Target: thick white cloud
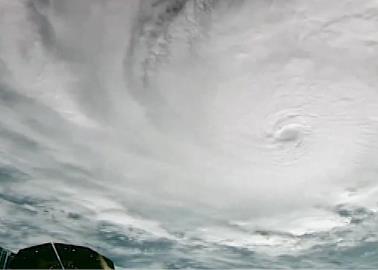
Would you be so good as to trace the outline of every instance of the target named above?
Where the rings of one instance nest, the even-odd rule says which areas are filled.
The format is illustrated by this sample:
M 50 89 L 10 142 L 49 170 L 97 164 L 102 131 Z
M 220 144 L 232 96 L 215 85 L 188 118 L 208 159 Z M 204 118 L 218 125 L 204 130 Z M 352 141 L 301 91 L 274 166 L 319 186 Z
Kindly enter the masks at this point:
M 378 82 L 376 77 L 377 63 L 378 22 L 374 18 L 378 5 L 377 1 L 224 1 L 42 1 L 4 1 L 0 2 L 0 165 L 7 173 L 1 175 L 0 233 L 10 236 L 1 243 L 11 240 L 23 223 L 37 229 L 14 243 L 14 247 L 35 243 L 46 238 L 99 245 L 101 241 L 88 236 L 105 223 L 115 226 L 125 235 L 134 233 L 129 228 L 144 231 L 148 239 L 162 238 L 189 243 L 192 238 L 228 246 L 263 247 L 264 253 L 286 245 L 307 248 L 314 245 L 300 238 L 304 234 L 329 232 L 351 226 L 353 218 L 340 215 L 337 209 L 362 207 L 368 214 L 376 211 L 377 180 Z M 273 240 L 255 231 L 280 231 Z

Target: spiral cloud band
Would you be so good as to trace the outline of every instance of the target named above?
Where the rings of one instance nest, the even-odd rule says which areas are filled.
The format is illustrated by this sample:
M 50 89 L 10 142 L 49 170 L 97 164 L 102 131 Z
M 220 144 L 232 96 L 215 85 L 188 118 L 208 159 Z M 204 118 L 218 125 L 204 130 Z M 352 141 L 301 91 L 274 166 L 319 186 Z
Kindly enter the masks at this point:
M 88 245 L 99 250 L 123 267 L 192 268 L 294 267 L 378 267 L 377 247 L 378 97 L 377 61 L 378 53 L 378 2 L 374 0 L 361 1 L 289 0 L 214 1 L 210 0 L 143 1 L 57 0 L 14 1 L 0 0 L 0 245 L 16 249 L 46 241 L 66 242 Z

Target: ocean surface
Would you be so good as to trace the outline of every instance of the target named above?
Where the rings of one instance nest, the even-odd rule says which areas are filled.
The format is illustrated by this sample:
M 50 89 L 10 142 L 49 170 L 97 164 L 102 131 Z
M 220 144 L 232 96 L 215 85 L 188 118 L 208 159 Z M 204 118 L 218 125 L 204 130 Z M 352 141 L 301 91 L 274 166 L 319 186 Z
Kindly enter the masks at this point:
M 372 0 L 247 0 L 171 0 L 0 0 L 0 246 L 14 251 L 27 246 L 52 241 L 89 246 L 111 258 L 119 269 L 133 268 L 146 269 L 235 269 L 248 268 L 291 269 L 378 269 L 378 0 Z

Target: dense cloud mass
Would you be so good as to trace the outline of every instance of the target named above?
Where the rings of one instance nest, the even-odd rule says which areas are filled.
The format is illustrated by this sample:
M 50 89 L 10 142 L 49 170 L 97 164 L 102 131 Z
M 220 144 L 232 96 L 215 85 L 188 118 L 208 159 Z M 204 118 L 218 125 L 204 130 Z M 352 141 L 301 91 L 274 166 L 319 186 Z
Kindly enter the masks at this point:
M 0 245 L 13 250 L 51 240 L 93 247 L 113 259 L 118 267 L 168 268 L 335 267 L 378 268 L 378 221 L 377 212 L 378 180 L 378 1 L 274 0 L 227 1 L 199 0 L 142 0 L 138 1 L 98 0 L 0 0 Z

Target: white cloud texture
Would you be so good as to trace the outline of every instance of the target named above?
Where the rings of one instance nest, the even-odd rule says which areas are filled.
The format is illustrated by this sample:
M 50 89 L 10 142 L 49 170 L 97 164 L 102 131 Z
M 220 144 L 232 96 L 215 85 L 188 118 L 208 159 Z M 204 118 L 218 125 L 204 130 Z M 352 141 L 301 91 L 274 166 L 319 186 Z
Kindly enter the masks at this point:
M 111 254 L 134 261 L 126 256 L 138 250 L 156 264 L 144 260 L 151 266 L 173 266 L 157 255 L 175 243 L 187 247 L 195 244 L 245 248 L 266 255 L 295 254 L 319 245 L 355 246 L 376 241 L 377 179 L 378 90 L 377 69 L 377 1 L 202 1 L 72 1 L 14 1 L 0 0 L 0 226 L 1 244 L 15 249 L 30 244 L 53 240 L 86 244 L 107 250 Z M 168 243 L 152 260 L 140 246 L 124 247 L 125 238 L 154 247 L 154 243 Z M 107 233 L 113 233 L 121 243 L 118 247 Z M 244 266 L 224 261 L 217 266 Z M 206 255 L 213 267 L 217 265 L 210 255 Z M 323 234 L 323 238 L 310 238 L 312 234 Z M 187 251 L 200 261 L 203 257 Z M 171 256 L 184 256 L 185 252 Z

